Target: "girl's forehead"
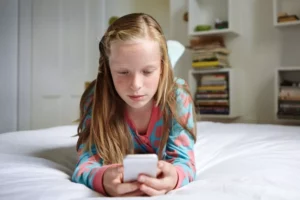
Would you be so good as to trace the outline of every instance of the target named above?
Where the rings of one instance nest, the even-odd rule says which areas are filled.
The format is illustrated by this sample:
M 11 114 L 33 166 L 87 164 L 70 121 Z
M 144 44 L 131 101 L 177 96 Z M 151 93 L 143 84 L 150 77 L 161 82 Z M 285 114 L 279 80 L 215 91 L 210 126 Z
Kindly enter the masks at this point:
M 124 51 L 129 51 L 127 50 L 134 51 L 141 51 L 149 49 L 154 50 L 160 50 L 160 46 L 158 42 L 150 39 L 144 38 L 146 39 L 135 39 L 124 41 L 119 40 L 115 41 L 112 42 L 110 46 L 111 51 L 118 52 L 123 50 Z
M 115 41 L 111 43 L 109 59 L 111 63 L 117 63 L 127 61 L 140 61 L 145 60 L 143 61 L 160 59 L 161 57 L 160 46 L 158 42 L 153 40 L 147 39 L 135 39 L 137 40 L 123 41 Z

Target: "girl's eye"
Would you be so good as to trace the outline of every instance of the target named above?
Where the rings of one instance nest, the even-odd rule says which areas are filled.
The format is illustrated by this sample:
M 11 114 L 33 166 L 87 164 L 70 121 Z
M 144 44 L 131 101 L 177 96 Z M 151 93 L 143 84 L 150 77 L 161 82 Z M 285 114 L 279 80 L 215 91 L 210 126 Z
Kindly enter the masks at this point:
M 153 72 L 151 71 L 144 71 L 143 73 L 146 75 L 149 75 Z
M 129 73 L 126 71 L 122 71 L 124 72 L 118 72 L 118 74 L 125 75 Z

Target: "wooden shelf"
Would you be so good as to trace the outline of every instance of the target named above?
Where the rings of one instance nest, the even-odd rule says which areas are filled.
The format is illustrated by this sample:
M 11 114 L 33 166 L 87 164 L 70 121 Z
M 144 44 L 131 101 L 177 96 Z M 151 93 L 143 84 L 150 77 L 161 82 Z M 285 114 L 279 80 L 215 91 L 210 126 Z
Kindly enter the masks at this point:
M 195 36 L 208 35 L 232 35 L 230 34 L 235 35 L 239 34 L 238 33 L 230 29 L 211 29 L 213 30 L 205 31 L 201 31 L 195 32 L 195 31 L 190 33 L 191 36 Z
M 286 22 L 282 22 L 278 23 L 278 13 L 282 13 L 281 12 L 288 14 L 286 15 L 297 15 L 299 19 L 300 17 L 300 12 L 299 14 L 300 6 L 300 1 L 296 0 L 273 0 L 273 23 L 274 27 L 281 28 L 294 27 L 300 25 L 300 20 L 296 21 Z
M 282 67 L 276 69 L 279 71 L 300 71 L 300 66 L 288 66 L 286 67 Z
M 287 122 L 296 123 L 294 122 L 300 123 L 300 118 L 299 119 L 289 118 L 290 117 L 283 118 L 285 117 L 279 117 L 278 114 L 280 102 L 279 99 L 280 89 L 289 88 L 291 87 L 289 86 L 281 86 L 280 84 L 282 80 L 286 80 L 300 82 L 300 67 L 294 66 L 291 67 L 281 67 L 276 69 L 275 72 L 275 94 L 274 98 L 275 104 L 274 117 L 275 115 L 275 121 L 282 122 Z M 296 115 L 297 117 L 300 116 L 300 115 Z M 298 102 L 299 104 L 300 106 L 300 102 Z
M 189 72 L 189 76 L 188 80 L 191 92 L 194 98 L 197 88 L 198 87 L 197 80 L 204 75 L 209 74 L 226 74 L 227 78 L 228 95 L 229 105 L 229 114 L 203 114 L 197 113 L 197 117 L 199 118 L 208 119 L 235 119 L 241 116 L 240 113 L 240 94 L 237 93 L 237 90 L 241 85 L 239 80 L 241 79 L 241 74 L 238 69 L 228 68 L 222 68 L 218 69 L 213 69 L 201 70 L 191 69 Z
M 188 0 L 188 20 L 189 18 L 188 25 L 188 34 L 191 36 L 215 35 L 225 35 L 230 34 L 238 35 L 239 31 L 240 23 L 239 19 L 241 10 L 240 8 L 242 2 L 239 0 Z M 228 23 L 228 28 L 222 29 L 215 29 L 215 24 L 216 20 L 227 21 Z M 199 25 L 210 25 L 213 29 L 206 31 L 194 31 L 195 27 Z
M 192 69 L 191 68 L 190 73 L 195 74 L 200 74 L 211 73 L 215 73 L 228 72 L 232 70 L 232 68 L 221 68 L 217 69 L 201 69 L 203 70 L 199 69 Z
M 275 23 L 275 27 L 288 27 L 300 25 L 300 20 L 297 21 L 289 22 L 287 22 Z
M 235 115 L 220 115 L 204 114 L 197 114 L 197 118 L 200 119 L 198 118 L 209 119 L 218 119 L 216 118 L 221 119 L 236 119 L 240 117 L 241 116 Z

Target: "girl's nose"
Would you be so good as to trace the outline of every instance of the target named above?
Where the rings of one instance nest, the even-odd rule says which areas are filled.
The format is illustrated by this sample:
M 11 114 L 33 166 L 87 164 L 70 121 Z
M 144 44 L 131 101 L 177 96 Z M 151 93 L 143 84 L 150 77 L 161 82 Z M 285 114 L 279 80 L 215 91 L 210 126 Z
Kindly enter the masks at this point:
M 138 75 L 134 75 L 132 76 L 131 85 L 131 89 L 135 91 L 139 90 L 142 86 L 142 77 Z

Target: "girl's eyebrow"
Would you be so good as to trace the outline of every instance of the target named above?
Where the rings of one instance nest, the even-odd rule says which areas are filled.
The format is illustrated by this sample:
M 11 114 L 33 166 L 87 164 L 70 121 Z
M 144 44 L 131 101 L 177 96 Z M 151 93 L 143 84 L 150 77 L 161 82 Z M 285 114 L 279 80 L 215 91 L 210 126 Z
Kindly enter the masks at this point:
M 156 69 L 157 67 L 158 66 L 151 65 L 147 65 L 143 68 L 146 69 Z

